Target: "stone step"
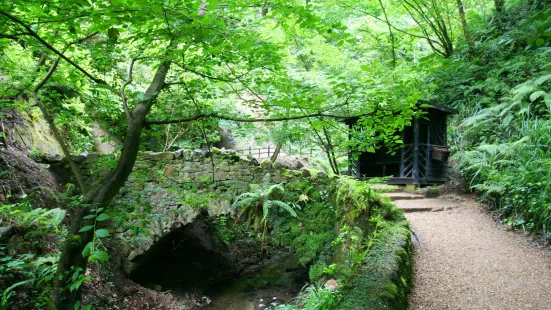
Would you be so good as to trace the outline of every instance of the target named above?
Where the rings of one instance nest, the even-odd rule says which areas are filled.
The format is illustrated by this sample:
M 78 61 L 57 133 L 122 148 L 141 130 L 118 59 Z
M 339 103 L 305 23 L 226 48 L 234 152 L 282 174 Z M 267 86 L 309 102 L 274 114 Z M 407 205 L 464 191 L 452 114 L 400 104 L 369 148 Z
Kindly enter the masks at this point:
M 406 213 L 415 212 L 430 212 L 445 211 L 454 209 L 460 206 L 458 203 L 444 199 L 434 198 L 436 199 L 411 200 L 398 200 L 394 201 L 394 202 L 398 208 Z
M 413 194 L 402 192 L 393 192 L 389 193 L 385 193 L 384 195 L 388 197 L 393 201 L 400 200 L 406 200 L 423 199 L 424 197 L 423 195 Z

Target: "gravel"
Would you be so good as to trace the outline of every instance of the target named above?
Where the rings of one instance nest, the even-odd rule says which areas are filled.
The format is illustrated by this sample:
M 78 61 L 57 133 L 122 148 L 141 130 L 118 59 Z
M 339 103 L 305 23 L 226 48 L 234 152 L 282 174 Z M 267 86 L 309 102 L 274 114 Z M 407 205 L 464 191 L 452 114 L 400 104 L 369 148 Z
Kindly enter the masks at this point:
M 412 227 L 420 242 L 415 248 L 413 290 L 409 297 L 410 309 L 551 309 L 551 250 L 534 247 L 529 236 L 507 230 L 506 226 L 498 223 L 470 198 L 460 198 L 460 207 L 451 211 L 409 213 L 405 216 L 410 220 Z

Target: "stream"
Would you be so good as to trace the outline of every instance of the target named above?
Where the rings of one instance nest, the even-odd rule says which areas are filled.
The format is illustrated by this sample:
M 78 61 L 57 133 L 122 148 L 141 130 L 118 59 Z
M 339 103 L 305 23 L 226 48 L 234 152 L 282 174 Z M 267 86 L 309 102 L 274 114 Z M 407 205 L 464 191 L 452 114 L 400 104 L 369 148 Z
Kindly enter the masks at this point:
M 222 283 L 204 293 L 211 300 L 210 304 L 204 309 L 221 310 L 253 310 L 265 309 L 286 303 L 297 295 L 308 280 L 308 273 L 306 268 L 297 268 L 297 260 L 292 254 L 287 256 L 273 259 L 266 261 L 264 265 L 260 266 L 252 266 L 249 270 L 245 271 L 241 277 L 234 282 Z

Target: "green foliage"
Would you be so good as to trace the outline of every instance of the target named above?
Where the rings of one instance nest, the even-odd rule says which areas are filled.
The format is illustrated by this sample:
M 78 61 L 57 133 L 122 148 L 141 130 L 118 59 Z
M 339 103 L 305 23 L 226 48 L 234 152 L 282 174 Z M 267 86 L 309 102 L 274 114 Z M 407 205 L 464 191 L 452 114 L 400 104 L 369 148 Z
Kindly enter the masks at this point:
M 19 235 L 14 236 L 14 241 L 7 244 L 0 245 L 0 288 L 1 294 L 0 309 L 11 309 L 12 302 L 16 302 L 15 297 L 22 291 L 31 298 L 30 302 L 36 309 L 48 307 L 52 281 L 57 270 L 58 254 L 50 253 L 37 254 L 33 252 L 43 252 L 42 247 L 49 243 L 54 242 L 63 231 L 59 226 L 65 215 L 65 211 L 58 208 L 49 210 L 38 208 L 32 210 L 31 201 L 25 200 L 19 203 L 8 205 L 0 204 L 0 223 L 7 226 L 11 225 L 13 231 Z
M 284 187 L 280 184 L 271 184 L 269 174 L 267 174 L 264 179 L 262 184 L 251 184 L 250 186 L 251 192 L 244 193 L 236 197 L 232 207 L 241 209 L 238 214 L 238 218 L 241 218 L 244 214 L 247 225 L 252 225 L 257 232 L 261 227 L 263 223 L 266 228 L 267 226 L 267 217 L 276 207 L 287 212 L 291 216 L 296 217 L 297 215 L 293 207 L 289 204 L 274 198 L 284 192 Z
M 275 310 L 297 310 L 301 309 L 314 310 L 325 310 L 336 309 L 342 297 L 342 293 L 336 290 L 312 285 L 311 286 L 307 286 L 302 290 L 297 298 L 290 304 L 277 306 Z
M 429 94 L 434 100 L 452 105 L 461 112 L 452 125 L 452 135 L 454 159 L 458 161 L 458 169 L 468 187 L 479 194 L 482 200 L 496 208 L 505 222 L 548 236 L 551 223 L 551 215 L 548 206 L 551 201 L 547 181 L 550 177 L 549 172 L 551 113 L 551 73 L 549 65 L 550 52 L 548 30 L 551 25 L 551 7 L 543 2 L 537 10 L 530 1 L 520 1 L 503 12 L 496 19 L 480 24 L 477 32 L 477 49 L 474 53 L 462 55 L 456 59 L 440 62 L 429 75 L 431 82 L 439 85 Z
M 373 189 L 373 183 L 365 181 L 360 181 L 347 177 L 340 177 L 333 187 L 335 202 L 340 217 L 344 223 L 354 223 L 362 213 L 368 218 L 375 215 L 379 215 L 388 220 L 400 218 L 402 213 L 397 210 L 395 206 L 388 199 L 383 197 L 379 191 Z M 374 180 L 371 182 L 378 182 L 378 180 Z
M 410 290 L 412 271 L 412 258 L 413 250 L 407 221 L 388 222 L 379 222 L 378 228 L 372 239 L 372 243 L 368 252 L 355 274 L 345 286 L 342 303 L 339 305 L 339 309 L 407 309 L 407 294 Z

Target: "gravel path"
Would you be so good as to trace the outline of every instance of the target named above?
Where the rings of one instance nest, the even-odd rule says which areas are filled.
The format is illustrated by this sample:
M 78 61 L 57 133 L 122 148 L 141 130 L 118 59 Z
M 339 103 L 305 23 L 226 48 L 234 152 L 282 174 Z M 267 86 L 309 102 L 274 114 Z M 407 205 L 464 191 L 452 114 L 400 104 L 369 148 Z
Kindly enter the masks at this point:
M 409 300 L 411 309 L 515 309 L 551 309 L 551 251 L 543 249 L 538 249 L 530 242 L 530 238 L 514 232 L 507 231 L 505 226 L 497 223 L 472 200 L 463 198 L 459 208 L 450 211 L 409 213 L 406 215 L 420 241 L 415 250 L 414 263 L 414 286 Z

